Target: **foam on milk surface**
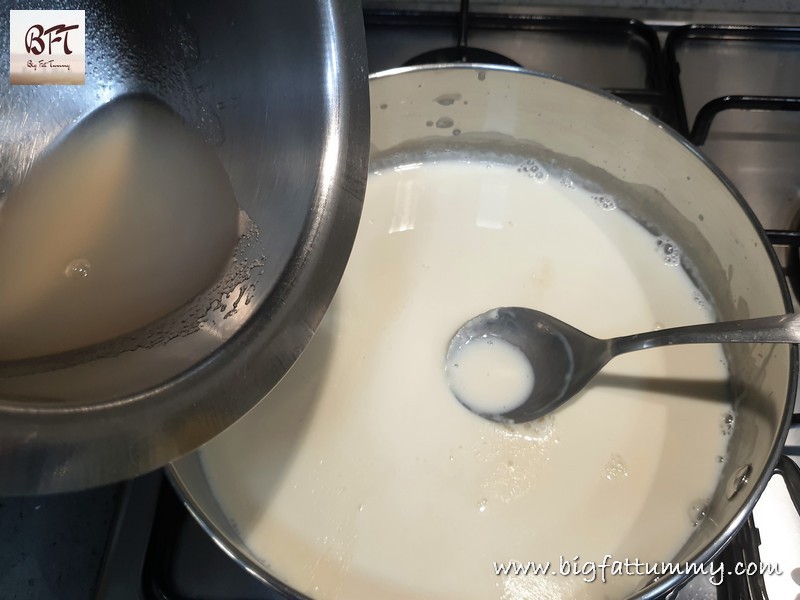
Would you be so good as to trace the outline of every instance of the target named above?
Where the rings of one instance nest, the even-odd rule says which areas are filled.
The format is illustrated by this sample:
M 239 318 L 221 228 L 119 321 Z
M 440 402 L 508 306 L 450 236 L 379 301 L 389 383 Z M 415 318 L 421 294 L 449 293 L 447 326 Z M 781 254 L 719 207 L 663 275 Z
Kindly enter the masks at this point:
M 666 266 L 653 237 L 620 211 L 597 205 L 589 193 L 496 164 L 490 170 L 450 161 L 381 171 L 370 176 L 361 224 L 351 259 L 329 312 L 303 355 L 265 402 L 204 448 L 201 457 L 217 498 L 250 547 L 279 579 L 317 599 L 515 599 L 624 597 L 643 581 L 617 577 L 605 584 L 584 582 L 582 577 L 495 575 L 494 561 L 559 561 L 560 556 L 600 562 L 607 553 L 619 560 L 669 561 L 693 531 L 691 508 L 714 491 L 727 445 L 719 423 L 730 410 L 721 350 L 713 345 L 658 349 L 618 357 L 576 399 L 538 422 L 500 425 L 474 415 L 452 397 L 442 366 L 451 336 L 465 321 L 493 306 L 528 306 L 547 312 L 592 335 L 607 337 L 710 320 L 711 314 L 694 300 L 695 290 L 682 270 Z

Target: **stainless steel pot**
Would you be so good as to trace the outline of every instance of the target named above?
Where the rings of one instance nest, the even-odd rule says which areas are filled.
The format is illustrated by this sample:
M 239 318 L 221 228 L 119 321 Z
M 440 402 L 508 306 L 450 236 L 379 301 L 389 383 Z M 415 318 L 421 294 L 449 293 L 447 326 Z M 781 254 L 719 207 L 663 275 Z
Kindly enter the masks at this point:
M 72 490 L 136 476 L 194 449 L 247 412 L 280 379 L 301 352 L 325 312 L 346 263 L 358 223 L 366 178 L 368 140 L 366 52 L 360 3 L 349 0 L 305 0 L 298 2 L 149 1 L 132 3 L 92 0 L 80 3 L 0 2 L 0 21 L 8 26 L 9 9 L 83 9 L 86 17 L 86 84 L 77 86 L 45 85 L 11 86 L 7 77 L 0 81 L 0 197 L 21 181 L 35 159 L 55 138 L 93 110 L 130 92 L 153 96 L 169 106 L 214 149 L 230 179 L 237 200 L 259 231 L 240 244 L 234 271 L 220 293 L 199 307 L 203 325 L 187 333 L 179 328 L 182 318 L 197 323 L 196 305 L 181 310 L 153 336 L 146 333 L 117 345 L 22 365 L 0 365 L 0 495 Z M 8 35 L 0 37 L 0 52 L 8 57 Z
M 507 68 L 472 65 L 446 65 L 392 71 L 376 75 L 371 82 L 372 158 L 394 152 L 440 146 L 468 150 L 478 144 L 548 153 L 566 166 L 575 165 L 617 197 L 626 199 L 625 209 L 643 223 L 653 223 L 680 246 L 690 275 L 715 305 L 720 319 L 738 319 L 782 313 L 793 310 L 781 272 L 769 242 L 746 204 L 722 175 L 706 159 L 669 129 L 612 97 L 544 75 Z M 736 420 L 722 477 L 708 507 L 707 515 L 674 561 L 705 562 L 713 557 L 746 519 L 779 462 L 797 389 L 798 354 L 795 346 L 753 345 L 728 349 Z M 192 513 L 220 545 L 257 578 L 286 590 L 250 552 L 215 500 L 197 453 L 172 463 L 170 477 Z M 655 598 L 676 587 L 687 576 L 673 575 L 651 583 L 634 595 L 638 598 Z M 779 466 L 796 497 L 800 499 L 800 476 L 795 465 L 785 457 Z

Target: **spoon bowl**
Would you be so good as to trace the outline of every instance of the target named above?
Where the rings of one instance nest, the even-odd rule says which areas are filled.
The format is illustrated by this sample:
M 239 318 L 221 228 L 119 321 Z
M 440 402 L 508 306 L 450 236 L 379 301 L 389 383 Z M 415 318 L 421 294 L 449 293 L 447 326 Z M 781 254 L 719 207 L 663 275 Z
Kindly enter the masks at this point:
M 711 343 L 800 343 L 800 315 L 792 314 L 664 329 L 609 339 L 595 338 L 546 313 L 524 307 L 503 307 L 490 310 L 467 321 L 454 335 L 447 350 L 445 371 L 452 391 L 462 405 L 480 416 L 493 421 L 523 423 L 543 417 L 558 408 L 583 389 L 608 362 L 617 355 L 651 348 L 682 344 Z M 479 408 L 454 385 L 452 367 L 458 365 L 458 358 L 474 339 L 500 339 L 519 350 L 531 366 L 533 373 L 533 385 L 527 396 L 511 408 L 494 411 L 484 410 L 485 402 Z

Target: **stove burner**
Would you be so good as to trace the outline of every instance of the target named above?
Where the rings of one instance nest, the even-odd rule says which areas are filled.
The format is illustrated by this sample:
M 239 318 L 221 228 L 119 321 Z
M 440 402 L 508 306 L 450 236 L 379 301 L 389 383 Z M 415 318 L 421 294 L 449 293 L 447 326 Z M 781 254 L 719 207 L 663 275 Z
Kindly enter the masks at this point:
M 403 66 L 412 66 L 425 64 L 446 63 L 480 63 L 504 65 L 519 67 L 518 63 L 498 53 L 478 48 L 469 47 L 467 43 L 469 14 L 469 0 L 461 0 L 459 18 L 459 39 L 458 46 L 433 50 L 416 56 L 405 62 Z
M 477 48 L 462 46 L 443 48 L 426 52 L 414 57 L 404 63 L 404 66 L 411 66 L 438 63 L 479 63 L 505 65 L 519 67 L 520 65 L 509 58 L 495 52 Z
M 520 64 L 501 54 L 479 48 L 471 48 L 467 46 L 456 46 L 452 48 L 441 48 L 420 54 L 405 62 L 403 66 L 410 67 L 416 65 L 428 65 L 434 63 L 451 63 L 455 62 L 472 63 L 482 63 L 498 65 L 507 65 L 511 67 L 519 67 Z

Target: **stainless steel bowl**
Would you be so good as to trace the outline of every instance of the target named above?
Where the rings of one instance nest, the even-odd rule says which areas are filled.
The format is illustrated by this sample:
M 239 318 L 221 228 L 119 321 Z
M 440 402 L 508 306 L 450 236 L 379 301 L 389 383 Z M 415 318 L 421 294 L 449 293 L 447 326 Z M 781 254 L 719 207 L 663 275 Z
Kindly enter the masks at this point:
M 0 495 L 39 493 L 77 489 L 128 478 L 153 469 L 196 448 L 244 414 L 282 377 L 303 349 L 324 314 L 344 268 L 354 238 L 365 187 L 368 153 L 369 123 L 365 41 L 359 3 L 352 0 L 306 0 L 295 2 L 150 1 L 129 3 L 94 0 L 81 3 L 14 3 L 13 8 L 72 8 L 86 10 L 86 85 L 10 85 L 7 78 L 0 80 L 0 194 L 5 194 L 23 179 L 35 160 L 57 137 L 95 109 L 126 93 L 150 94 L 170 106 L 212 146 L 228 174 L 238 202 L 258 229 L 237 250 L 240 268 L 229 287 L 204 310 L 202 327 L 190 334 L 164 335 L 155 343 L 124 347 L 124 351 L 75 354 L 58 364 L 27 365 L 25 370 L 0 370 Z M 0 4 L 0 24 L 7 31 L 10 4 Z M 0 53 L 8 56 L 8 36 L 0 38 Z M 227 306 L 238 299 L 235 315 Z

